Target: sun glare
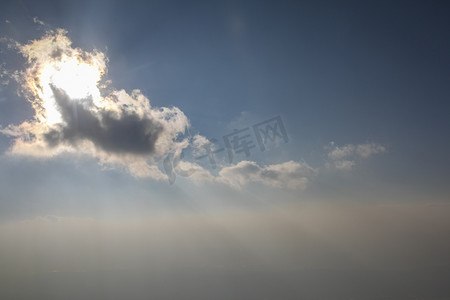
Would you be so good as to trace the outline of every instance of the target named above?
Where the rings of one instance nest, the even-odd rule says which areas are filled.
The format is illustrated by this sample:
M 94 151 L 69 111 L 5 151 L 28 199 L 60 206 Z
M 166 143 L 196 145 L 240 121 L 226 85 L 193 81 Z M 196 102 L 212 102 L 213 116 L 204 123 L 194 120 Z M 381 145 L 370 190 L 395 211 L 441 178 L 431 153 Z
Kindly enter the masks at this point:
M 80 62 L 76 57 L 65 61 L 50 63 L 44 67 L 39 77 L 41 89 L 38 93 L 43 102 L 43 106 L 46 112 L 46 121 L 49 125 L 61 122 L 62 120 L 56 104 L 52 89 L 51 88 L 52 85 L 60 89 L 64 90 L 67 95 L 73 100 L 77 100 L 89 97 L 92 97 L 94 103 L 98 103 L 100 96 L 100 92 L 97 85 L 102 75 L 101 71 L 97 68 L 84 62 Z

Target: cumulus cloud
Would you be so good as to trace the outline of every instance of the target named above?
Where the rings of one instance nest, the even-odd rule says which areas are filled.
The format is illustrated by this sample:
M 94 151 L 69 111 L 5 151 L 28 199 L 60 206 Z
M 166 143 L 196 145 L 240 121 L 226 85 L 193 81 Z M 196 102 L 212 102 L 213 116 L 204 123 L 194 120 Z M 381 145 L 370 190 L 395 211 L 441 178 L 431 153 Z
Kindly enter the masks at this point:
M 0 129 L 0 132 L 13 138 L 13 144 L 8 153 L 15 155 L 24 155 L 43 158 L 53 157 L 62 153 L 80 154 L 95 158 L 103 167 L 124 169 L 136 177 L 149 177 L 160 180 L 167 179 L 173 183 L 177 174 L 199 183 L 219 183 L 239 188 L 248 183 L 254 182 L 275 187 L 297 188 L 304 189 L 316 171 L 305 163 L 291 162 L 260 167 L 256 162 L 244 161 L 235 165 L 223 167 L 216 176 L 196 163 L 181 160 L 182 151 L 188 147 L 192 147 L 194 156 L 206 146 L 213 147 L 212 142 L 200 135 L 196 135 L 192 138 L 184 138 L 185 130 L 190 126 L 188 119 L 181 110 L 175 107 L 152 107 L 150 101 L 137 89 L 130 93 L 110 87 L 103 78 L 107 71 L 107 58 L 102 52 L 95 50 L 89 52 L 73 47 L 65 30 L 49 31 L 42 39 L 32 41 L 24 45 L 15 44 L 15 48 L 28 60 L 28 64 L 18 80 L 22 87 L 23 91 L 35 110 L 35 117 L 18 125 L 11 124 Z M 158 167 L 158 161 L 163 161 L 164 173 Z
M 355 165 L 358 160 L 368 158 L 373 155 L 381 153 L 386 152 L 386 147 L 382 145 L 374 143 L 368 143 L 355 145 L 353 144 L 348 144 L 340 147 L 331 142 L 329 146 L 328 158 L 330 162 L 326 164 L 329 167 L 333 167 L 340 170 L 351 170 Z
M 119 113 L 105 109 L 101 109 L 97 111 L 93 111 L 86 107 L 83 102 L 73 102 L 64 91 L 52 86 L 53 93 L 64 123 L 53 126 L 49 131 L 44 134 L 44 137 L 49 146 L 56 146 L 62 143 L 66 143 L 71 145 L 75 145 L 80 141 L 86 140 L 91 141 L 99 148 L 110 153 L 153 154 L 155 150 L 155 145 L 157 140 L 163 129 L 163 125 L 158 121 L 147 116 L 141 117 L 134 112 L 130 112 L 122 108 Z
M 219 175 L 217 181 L 228 184 L 234 187 L 239 188 L 249 183 L 259 183 L 274 187 L 296 189 L 305 189 L 309 184 L 311 179 L 316 175 L 317 171 L 304 162 L 298 162 L 290 161 L 278 164 L 264 166 L 260 166 L 256 163 L 252 161 L 242 161 L 233 166 L 225 167 L 219 171 Z
M 383 146 L 378 144 L 372 143 L 368 143 L 370 144 L 363 144 L 357 145 L 356 150 L 357 155 L 363 158 L 367 158 L 373 155 L 381 153 L 386 152 L 386 148 Z
M 66 152 L 86 154 L 97 159 L 105 167 L 123 167 L 133 175 L 140 177 L 152 177 L 158 179 L 165 177 L 155 165 L 156 159 L 187 146 L 185 142 L 178 139 L 189 125 L 188 119 L 181 110 L 175 107 L 152 107 L 149 100 L 139 90 L 135 90 L 130 94 L 123 90 L 100 90 L 99 86 L 103 76 L 107 71 L 107 59 L 104 54 L 96 50 L 89 52 L 73 47 L 64 30 L 57 30 L 48 33 L 40 39 L 17 47 L 28 61 L 28 65 L 20 79 L 22 89 L 35 110 L 35 117 L 18 125 L 10 125 L 0 130 L 4 134 L 14 138 L 10 154 L 40 157 L 51 157 Z
M 167 164 L 166 168 L 170 183 L 174 182 L 177 175 L 183 177 L 188 177 L 191 182 L 201 186 L 205 184 L 224 185 L 238 190 L 249 184 L 254 183 L 277 188 L 285 188 L 289 189 L 302 190 L 306 189 L 317 174 L 319 172 L 310 166 L 305 162 L 298 162 L 290 161 L 278 164 L 274 164 L 263 166 L 254 161 L 241 161 L 236 164 L 228 166 L 221 166 L 217 174 L 213 174 L 209 171 L 196 163 L 181 160 L 175 157 L 172 161 L 167 159 L 163 162 Z
M 214 143 L 199 134 L 189 138 L 184 135 L 191 124 L 185 114 L 177 107 L 153 107 L 149 99 L 138 90 L 128 91 L 115 89 L 106 78 L 108 61 L 104 53 L 97 50 L 87 51 L 74 47 L 65 30 L 48 31 L 43 37 L 25 44 L 20 44 L 12 40 L 6 40 L 8 47 L 21 53 L 27 61 L 26 69 L 19 71 L 8 71 L 0 65 L 0 83 L 7 84 L 10 79 L 16 81 L 21 88 L 20 94 L 27 98 L 35 112 L 34 117 L 19 124 L 10 124 L 5 127 L 0 127 L 0 133 L 11 137 L 12 145 L 8 152 L 11 155 L 22 155 L 40 158 L 51 158 L 64 153 L 86 156 L 96 159 L 102 167 L 123 170 L 137 177 L 148 177 L 173 183 L 177 175 L 188 178 L 193 182 L 224 184 L 238 189 L 250 183 L 256 183 L 279 188 L 305 189 L 316 175 L 318 171 L 304 162 L 289 161 L 284 163 L 261 166 L 252 161 L 242 161 L 234 165 L 222 166 L 215 174 L 195 163 L 182 160 L 182 151 L 190 146 L 194 158 L 198 156 L 208 147 L 214 152 Z M 356 161 L 386 151 L 384 147 L 375 143 L 355 145 L 350 144 L 340 147 L 332 144 L 328 157 L 331 165 L 338 169 L 349 170 L 355 165 Z M 212 170 L 218 167 L 214 159 L 209 156 Z M 161 162 L 164 172 L 157 165 Z M 35 23 L 42 24 L 36 18 Z

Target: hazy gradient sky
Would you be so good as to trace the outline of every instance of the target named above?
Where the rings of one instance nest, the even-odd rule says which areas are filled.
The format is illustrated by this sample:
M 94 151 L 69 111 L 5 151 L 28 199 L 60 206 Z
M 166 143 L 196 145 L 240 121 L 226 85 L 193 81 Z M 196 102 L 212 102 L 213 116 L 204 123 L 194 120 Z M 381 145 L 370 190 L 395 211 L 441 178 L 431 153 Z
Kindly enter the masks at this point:
M 111 299 L 450 299 L 450 291 L 444 280 L 450 275 L 449 255 L 450 209 L 449 101 L 450 97 L 450 4 L 442 1 L 64 1 L 2 1 L 0 8 L 0 288 L 9 299 Z M 102 93 L 118 98 L 120 117 L 108 119 L 108 109 L 95 111 L 88 97 L 78 101 L 61 85 L 50 91 L 65 124 L 59 127 L 42 127 L 22 85 L 29 70 L 40 70 L 38 64 L 28 63 L 39 47 L 31 40 L 40 41 L 53 52 L 56 43 L 64 52 L 105 62 Z M 235 152 L 231 163 L 225 150 L 216 154 L 217 169 L 206 158 L 196 159 L 196 143 L 217 139 L 217 149 L 226 146 L 223 137 L 246 127 L 255 146 L 248 156 Z M 278 116 L 285 128 L 289 140 L 268 141 L 266 152 L 260 149 L 251 126 Z M 185 153 L 179 166 L 196 168 L 194 173 L 184 177 L 174 161 L 179 148 Z M 175 169 L 176 181 L 168 182 L 163 160 L 168 154 Z M 25 137 L 31 131 L 44 146 L 39 148 Z M 23 129 L 24 122 L 32 122 L 32 129 Z M 45 62 L 59 57 L 52 53 Z

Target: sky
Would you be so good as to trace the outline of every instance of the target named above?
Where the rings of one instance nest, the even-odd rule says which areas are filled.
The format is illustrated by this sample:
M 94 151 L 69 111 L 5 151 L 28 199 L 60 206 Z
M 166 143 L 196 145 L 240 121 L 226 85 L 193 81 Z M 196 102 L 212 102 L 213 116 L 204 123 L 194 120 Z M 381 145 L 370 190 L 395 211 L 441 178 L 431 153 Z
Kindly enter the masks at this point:
M 342 299 L 450 299 L 445 279 L 450 275 L 448 234 L 450 230 L 450 149 L 449 128 L 450 71 L 449 4 L 443 1 L 145 1 L 2 1 L 0 5 L 0 294 L 6 299 Z

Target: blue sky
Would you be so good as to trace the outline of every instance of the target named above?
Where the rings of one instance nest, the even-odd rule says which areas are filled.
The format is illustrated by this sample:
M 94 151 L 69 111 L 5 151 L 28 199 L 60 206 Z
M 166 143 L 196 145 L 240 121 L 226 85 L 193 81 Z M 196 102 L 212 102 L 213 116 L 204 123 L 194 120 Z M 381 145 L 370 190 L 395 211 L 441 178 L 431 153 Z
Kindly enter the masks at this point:
M 443 262 L 449 246 L 447 239 L 450 166 L 449 112 L 450 76 L 449 5 L 444 1 L 342 1 L 188 1 L 3 1 L 0 5 L 0 30 L 2 39 L 0 51 L 0 239 L 4 239 L 2 260 L 7 266 L 1 276 L 46 276 L 53 271 L 72 273 L 76 265 L 98 280 L 98 272 L 122 269 L 144 277 L 159 259 L 158 268 L 181 274 L 192 271 L 196 263 L 219 278 L 226 277 L 231 290 L 237 286 L 229 274 L 247 274 L 239 267 L 247 261 L 251 272 L 258 272 L 256 283 L 276 269 L 285 275 L 270 280 L 279 283 L 284 277 L 313 276 L 305 270 L 329 269 L 331 279 L 334 273 L 351 269 L 368 275 L 372 269 L 404 271 L 410 267 L 420 270 L 405 277 L 412 280 L 426 268 L 448 273 L 448 263 Z M 77 100 L 61 85 L 51 89 L 64 122 L 59 126 L 37 120 L 39 112 L 34 110 L 21 83 L 31 79 L 22 71 L 39 71 L 44 61 L 27 63 L 25 59 L 34 57 L 38 40 L 55 50 L 45 36 L 55 37 L 59 46 L 76 56 L 93 59 L 101 52 L 104 65 L 102 97 L 114 95 L 125 105 L 116 107 L 120 117 L 108 119 L 108 110 L 86 98 Z M 196 144 L 217 138 L 219 148 L 224 146 L 223 136 L 248 127 L 255 146 L 249 156 L 236 152 L 231 163 L 225 150 L 216 154 L 218 168 L 212 168 L 207 158 L 195 159 Z M 264 152 L 260 151 L 251 126 L 278 116 L 285 128 L 290 141 L 276 140 Z M 88 250 L 77 257 L 63 246 L 52 248 L 55 260 L 43 252 L 46 245 L 62 238 L 73 249 L 81 248 L 77 235 L 89 236 Z M 117 241 L 134 243 L 133 247 L 103 250 L 107 258 L 102 265 L 96 249 L 112 245 Z M 175 169 L 176 180 L 170 184 L 162 162 L 168 156 Z M 405 291 L 400 287 L 390 289 L 386 287 L 387 297 Z M 436 283 L 439 296 L 449 296 L 449 290 Z M 183 177 L 183 167 L 196 169 L 192 175 Z M 362 300 L 372 295 L 370 288 L 358 294 Z M 310 298 L 331 298 L 311 290 Z M 426 285 L 414 295 L 429 296 Z M 338 297 L 349 298 L 351 292 L 343 288 Z M 253 288 L 247 288 L 241 295 L 257 295 Z M 180 150 L 184 155 L 179 166 L 174 162 Z M 41 296 L 56 283 L 51 279 Z M 157 250 L 148 252 L 153 242 L 159 245 Z M 229 266 L 227 271 L 217 269 L 217 264 Z M 25 136 L 31 133 L 37 138 L 30 142 Z M 31 122 L 32 128 L 23 130 L 25 122 Z M 131 227 L 136 234 L 126 238 Z M 169 114 L 178 111 L 179 120 Z M 123 275 L 125 282 L 135 275 Z M 402 240 L 395 249 L 395 238 Z M 299 290 L 292 289 L 293 300 Z

